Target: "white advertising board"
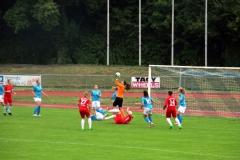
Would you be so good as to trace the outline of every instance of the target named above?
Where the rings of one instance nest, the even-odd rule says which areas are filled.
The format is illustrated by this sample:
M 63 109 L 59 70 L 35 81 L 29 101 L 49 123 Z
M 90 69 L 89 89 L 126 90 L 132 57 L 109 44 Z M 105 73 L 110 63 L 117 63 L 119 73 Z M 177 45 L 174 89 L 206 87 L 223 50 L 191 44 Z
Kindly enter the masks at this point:
M 131 87 L 134 88 L 148 88 L 148 77 L 131 77 Z M 151 77 L 151 88 L 160 88 L 160 77 Z
M 41 82 L 41 75 L 0 75 L 0 80 L 3 80 L 1 81 L 5 83 L 3 84 L 7 84 L 7 80 L 10 79 L 11 79 L 14 86 L 32 86 L 36 85 L 36 80 L 38 80 L 38 78 Z

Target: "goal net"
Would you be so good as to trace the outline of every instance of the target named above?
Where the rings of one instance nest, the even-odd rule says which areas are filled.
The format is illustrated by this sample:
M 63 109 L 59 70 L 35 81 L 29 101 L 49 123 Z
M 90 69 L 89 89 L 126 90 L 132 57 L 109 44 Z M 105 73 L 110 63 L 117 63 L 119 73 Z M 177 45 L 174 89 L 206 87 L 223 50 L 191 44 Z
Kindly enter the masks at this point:
M 173 92 L 173 96 L 177 98 L 178 94 L 177 91 L 180 86 L 186 89 L 186 93 L 185 95 L 187 107 L 186 110 L 185 115 L 215 116 L 234 117 L 240 117 L 240 68 L 224 67 L 207 67 L 185 66 L 176 66 L 154 65 L 149 65 L 148 78 L 149 80 L 153 77 L 160 77 L 160 83 L 159 88 L 151 88 L 150 85 L 151 81 L 148 81 L 148 91 L 150 95 L 155 101 L 154 112 L 158 114 L 165 114 L 162 108 L 165 100 L 168 95 L 167 92 L 172 89 Z

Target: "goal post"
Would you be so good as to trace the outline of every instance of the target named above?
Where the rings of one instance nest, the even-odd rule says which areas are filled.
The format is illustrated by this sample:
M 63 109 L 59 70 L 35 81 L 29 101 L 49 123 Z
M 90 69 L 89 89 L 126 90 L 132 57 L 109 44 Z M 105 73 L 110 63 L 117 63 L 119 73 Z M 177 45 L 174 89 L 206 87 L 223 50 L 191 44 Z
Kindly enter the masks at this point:
M 240 68 L 236 67 L 210 67 L 188 66 L 181 66 L 159 65 L 149 65 L 148 74 L 148 91 L 150 96 L 154 99 L 155 103 L 154 108 L 154 112 L 158 114 L 162 114 L 166 113 L 162 109 L 165 100 L 168 95 L 167 92 L 172 89 L 173 93 L 173 96 L 177 98 L 178 94 L 177 91 L 180 86 L 186 89 L 186 100 L 187 106 L 185 114 L 188 115 L 212 116 L 236 117 L 240 118 Z M 151 88 L 151 77 L 160 77 L 160 83 L 159 88 Z

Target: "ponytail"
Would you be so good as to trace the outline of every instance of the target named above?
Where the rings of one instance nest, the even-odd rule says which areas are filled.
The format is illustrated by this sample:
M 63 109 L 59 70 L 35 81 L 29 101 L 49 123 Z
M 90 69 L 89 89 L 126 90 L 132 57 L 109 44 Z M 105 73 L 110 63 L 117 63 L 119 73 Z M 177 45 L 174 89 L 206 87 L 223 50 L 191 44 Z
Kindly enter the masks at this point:
M 180 87 L 178 90 L 180 91 L 180 93 L 184 94 L 185 96 L 186 92 L 185 88 Z
M 127 91 L 131 89 L 131 85 L 129 84 L 125 81 L 124 80 L 124 84 L 125 88 Z

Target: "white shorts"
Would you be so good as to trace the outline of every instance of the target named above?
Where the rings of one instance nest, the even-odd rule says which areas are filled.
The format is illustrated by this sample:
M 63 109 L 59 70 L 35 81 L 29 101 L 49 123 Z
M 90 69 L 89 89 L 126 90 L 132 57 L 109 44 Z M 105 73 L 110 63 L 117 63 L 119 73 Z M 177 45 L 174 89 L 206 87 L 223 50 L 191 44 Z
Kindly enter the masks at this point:
M 0 95 L 0 102 L 4 102 L 3 95 Z
M 92 101 L 92 107 L 100 107 L 100 101 Z
M 143 114 L 146 115 L 152 114 L 152 109 L 146 108 L 144 108 Z
M 182 107 L 181 104 L 178 109 L 179 112 L 181 113 L 185 113 L 186 107 Z
M 99 112 L 95 112 L 97 120 L 103 120 L 104 116 L 100 113 Z
M 35 102 L 40 101 L 41 103 L 41 98 L 34 98 L 34 100 Z

